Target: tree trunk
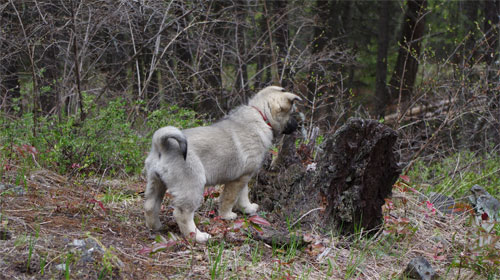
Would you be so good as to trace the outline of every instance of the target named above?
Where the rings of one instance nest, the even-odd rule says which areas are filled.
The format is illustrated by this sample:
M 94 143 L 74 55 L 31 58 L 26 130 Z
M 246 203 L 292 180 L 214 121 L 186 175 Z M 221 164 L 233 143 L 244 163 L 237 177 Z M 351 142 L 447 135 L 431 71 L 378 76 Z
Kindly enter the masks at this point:
M 487 47 L 485 55 L 485 59 L 486 63 L 490 66 L 496 61 L 498 60 L 498 42 L 499 34 L 498 25 L 499 21 L 500 1 L 496 0 L 485 0 L 484 5 L 484 12 L 485 16 L 484 25 L 484 31 L 486 39 Z
M 276 26 L 274 33 L 275 39 L 275 44 L 277 51 L 277 61 L 278 74 L 281 86 L 285 87 L 292 86 L 289 80 L 290 74 L 290 70 L 288 66 L 283 63 L 286 59 L 289 45 L 288 18 L 288 11 L 287 9 L 288 1 L 272 1 L 272 12 L 271 14 L 275 19 L 274 25 Z
M 56 106 L 58 101 L 57 94 L 58 86 L 59 70 L 57 61 L 56 57 L 58 57 L 57 52 L 57 47 L 55 44 L 51 44 L 46 50 L 42 59 L 43 63 L 43 68 L 46 70 L 41 74 L 40 81 L 40 107 L 43 114 L 47 114 L 53 110 Z
M 413 89 L 418 69 L 418 61 L 417 59 L 421 51 L 421 38 L 423 37 L 425 25 L 424 16 L 427 4 L 427 0 L 409 0 L 407 3 L 407 7 L 405 16 L 403 20 L 402 33 L 399 42 L 399 50 L 396 64 L 389 84 L 390 88 L 390 95 L 392 100 L 398 99 L 400 95 L 403 100 L 408 100 Z
M 485 60 L 487 64 L 487 94 L 491 100 L 489 104 L 493 124 L 492 126 L 491 135 L 493 140 L 496 145 L 500 144 L 500 131 L 498 128 L 500 125 L 500 95 L 497 89 L 500 85 L 499 80 L 499 68 L 497 64 L 499 59 L 499 51 L 498 47 L 499 33 L 499 28 L 498 28 L 500 12 L 500 0 L 485 0 L 484 13 L 485 11 L 484 33 L 486 37 L 487 47 L 485 55 Z
M 351 119 L 333 135 L 327 135 L 321 147 L 315 170 L 307 171 L 300 159 L 307 164 L 310 157 L 302 148 L 295 150 L 295 139 L 290 136 L 284 141 L 283 148 L 288 148 L 287 156 L 281 157 L 278 163 L 271 165 L 269 159 L 259 174 L 252 192 L 254 199 L 265 210 L 271 212 L 270 218 L 272 222 L 277 224 L 288 219 L 294 226 L 300 220 L 303 226 L 313 226 L 327 230 L 333 229 L 345 233 L 351 233 L 361 228 L 367 231 L 378 228 L 382 223 L 382 206 L 392 190 L 392 186 L 400 174 L 399 156 L 395 149 L 398 134 L 388 127 L 373 120 Z
M 248 90 L 248 84 L 247 86 L 248 77 L 246 55 L 246 48 L 245 44 L 246 42 L 245 27 L 246 13 L 246 9 L 245 5 L 240 4 L 236 3 L 235 6 L 236 14 L 235 19 L 236 23 L 235 28 L 236 39 L 237 61 L 238 68 L 236 72 L 236 83 L 235 87 L 237 91 L 240 95 Z
M 385 115 L 385 110 L 389 100 L 390 100 L 389 93 L 387 89 L 387 57 L 389 42 L 389 13 L 390 1 L 380 0 L 378 2 L 379 15 L 378 24 L 378 36 L 377 40 L 378 48 L 377 53 L 376 76 L 375 94 L 376 100 L 376 113 L 377 117 L 381 117 Z
M 474 62 L 475 44 L 475 36 L 476 28 L 475 23 L 477 20 L 478 15 L 479 1 L 473 0 L 463 1 L 463 7 L 465 11 L 466 16 L 466 20 L 464 23 L 464 27 L 466 31 L 469 36 L 465 43 L 465 49 L 463 53 L 464 57 L 466 61 Z
M 8 64 L 4 66 L 3 71 L 0 71 L 0 105 L 3 107 L 4 111 L 8 113 L 13 111 L 16 105 L 21 107 L 20 101 L 15 105 L 15 99 L 20 97 L 20 85 L 16 67 L 9 62 L 7 62 Z

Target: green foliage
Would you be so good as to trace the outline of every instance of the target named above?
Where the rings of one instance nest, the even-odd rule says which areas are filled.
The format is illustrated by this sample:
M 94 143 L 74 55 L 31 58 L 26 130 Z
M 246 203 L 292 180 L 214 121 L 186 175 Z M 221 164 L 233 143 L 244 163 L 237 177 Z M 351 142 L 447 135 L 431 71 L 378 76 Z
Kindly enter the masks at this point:
M 197 117 L 196 112 L 188 109 L 182 108 L 176 105 L 169 106 L 164 106 L 164 108 L 153 111 L 152 113 L 148 115 L 146 123 L 149 129 L 148 139 L 155 130 L 165 126 L 174 126 L 180 128 L 187 128 L 200 126 L 205 124 L 201 119 Z
M 89 175 L 106 172 L 106 175 L 114 175 L 118 173 L 136 174 L 141 171 L 146 153 L 150 144 L 150 137 L 155 130 L 166 125 L 172 125 L 182 128 L 193 127 L 203 123 L 196 118 L 195 112 L 174 106 L 166 106 L 152 112 L 147 119 L 146 124 L 142 129 L 146 131 L 146 137 L 142 136 L 134 127 L 128 111 L 129 107 L 124 99 L 117 99 L 104 106 L 94 110 L 95 114 L 87 118 L 82 124 L 76 116 L 65 116 L 61 122 L 56 116 L 46 116 L 38 118 L 35 124 L 31 113 L 24 114 L 21 118 L 12 120 L 5 117 L 0 117 L 0 149 L 3 155 L 0 159 L 4 165 L 9 161 L 13 161 L 21 167 L 41 167 L 51 169 L 62 174 L 78 172 Z M 88 107 L 94 106 L 92 98 L 86 96 L 85 102 Z
M 472 152 L 463 151 L 452 155 L 437 162 L 429 163 L 422 160 L 417 161 L 413 168 L 409 171 L 408 175 L 417 183 L 430 183 L 431 187 L 425 191 L 431 191 L 438 192 L 459 197 L 470 194 L 469 190 L 473 185 L 477 184 L 483 187 L 492 195 L 497 197 L 500 194 L 498 186 L 500 185 L 500 156 L 494 154 L 478 155 Z
M 210 266 L 210 279 L 218 279 L 223 278 L 225 272 L 227 268 L 226 267 L 227 265 L 223 257 L 224 249 L 225 249 L 224 242 L 215 242 L 209 239 L 208 246 L 209 254 L 208 254 Z

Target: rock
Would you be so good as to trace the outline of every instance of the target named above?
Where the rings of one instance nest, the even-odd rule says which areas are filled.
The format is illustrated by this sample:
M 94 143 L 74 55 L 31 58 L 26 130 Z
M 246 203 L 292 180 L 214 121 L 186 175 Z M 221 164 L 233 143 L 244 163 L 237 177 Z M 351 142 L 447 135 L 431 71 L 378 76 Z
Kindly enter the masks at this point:
M 302 236 L 296 235 L 297 234 L 292 234 L 288 231 L 284 230 L 279 230 L 270 228 L 266 228 L 263 233 L 252 233 L 253 239 L 260 241 L 272 246 L 276 246 L 279 248 L 293 246 L 297 248 L 303 247 L 306 243 L 303 240 Z
M 6 229 L 0 229 L 0 240 L 9 240 L 13 237 L 12 236 L 11 232 Z
M 500 207 L 500 202 L 495 198 L 488 193 L 485 189 L 478 185 L 474 185 L 470 190 L 472 194 L 469 198 L 470 201 L 473 206 L 478 214 L 479 215 L 486 213 L 488 219 L 493 219 L 498 222 L 500 219 L 500 213 L 499 215 Z
M 444 249 L 448 249 L 450 246 L 450 242 L 447 241 L 444 237 L 440 236 L 433 236 L 431 239 L 432 241 L 438 245 L 442 246 Z
M 407 277 L 414 279 L 429 280 L 436 279 L 438 278 L 434 270 L 428 261 L 424 258 L 420 256 L 412 259 L 407 266 L 403 274 Z
M 60 271 L 65 271 L 66 269 L 66 264 L 62 263 L 63 264 L 59 264 L 55 266 L 56 269 Z
M 26 189 L 20 186 L 16 186 L 11 184 L 0 184 L 0 193 L 6 192 L 7 193 L 12 193 L 16 195 L 22 196 L 26 194 Z
M 429 195 L 429 200 L 434 206 L 437 209 L 441 212 L 445 214 L 454 214 L 453 209 L 454 211 L 455 205 L 455 200 L 452 198 L 448 196 L 439 193 L 431 192 Z
M 85 263 L 90 263 L 94 262 L 94 253 L 98 252 L 102 254 L 104 250 L 95 240 L 91 238 L 88 238 L 84 240 L 74 239 L 70 245 L 74 246 L 78 250 L 82 252 L 81 257 L 79 261 Z
M 85 240 L 80 240 L 74 239 L 71 245 L 72 245 L 76 247 L 84 247 L 85 245 Z

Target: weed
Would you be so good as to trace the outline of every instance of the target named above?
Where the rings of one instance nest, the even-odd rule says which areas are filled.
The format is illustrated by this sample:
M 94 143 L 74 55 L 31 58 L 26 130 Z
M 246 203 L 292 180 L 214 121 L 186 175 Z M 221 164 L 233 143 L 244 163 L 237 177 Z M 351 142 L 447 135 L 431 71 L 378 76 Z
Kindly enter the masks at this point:
M 66 280 L 69 280 L 70 278 L 70 264 L 73 260 L 73 256 L 74 257 L 72 253 L 67 253 L 66 256 L 65 265 L 64 269 L 65 267 L 64 275 Z
M 132 194 L 126 194 L 122 192 L 116 190 L 110 187 L 108 187 L 106 191 L 100 198 L 102 202 L 107 204 L 110 203 L 116 203 L 136 199 L 134 198 L 138 197 Z
M 261 261 L 263 253 L 262 249 L 257 242 L 254 242 L 254 244 L 253 248 L 251 252 L 251 255 L 252 265 L 256 265 Z
M 30 272 L 30 268 L 32 256 L 35 242 L 36 242 L 35 238 L 30 234 L 28 244 L 29 245 L 28 248 L 29 248 L 28 253 L 27 268 L 27 272 Z
M 354 254 L 350 254 L 347 265 L 345 273 L 344 279 L 349 279 L 354 278 L 358 276 L 360 272 L 357 271 L 359 266 L 365 261 L 366 250 L 362 250 L 358 255 Z
M 19 247 L 23 246 L 27 243 L 28 237 L 25 235 L 19 235 L 14 242 L 14 246 L 17 247 Z
M 209 241 L 208 246 L 209 250 L 208 255 L 210 266 L 210 278 L 212 279 L 223 278 L 223 273 L 225 270 L 225 266 L 223 260 L 224 245 L 224 241 L 217 242 L 213 241 Z
M 46 254 L 42 254 L 40 257 L 40 272 L 41 276 L 43 276 L 45 272 L 46 260 L 47 256 Z

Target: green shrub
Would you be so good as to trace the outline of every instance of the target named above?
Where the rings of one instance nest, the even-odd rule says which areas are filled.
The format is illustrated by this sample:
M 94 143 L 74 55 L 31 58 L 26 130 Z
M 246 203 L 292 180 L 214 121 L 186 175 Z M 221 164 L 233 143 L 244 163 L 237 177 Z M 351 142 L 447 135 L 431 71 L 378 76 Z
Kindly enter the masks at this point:
M 164 106 L 160 109 L 152 112 L 146 119 L 145 127 L 141 127 L 145 135 L 141 135 L 133 126 L 127 110 L 131 107 L 121 98 L 108 103 L 108 105 L 94 110 L 94 115 L 89 117 L 82 123 L 78 123 L 78 117 L 74 116 L 64 117 L 64 121 L 59 122 L 56 116 L 39 117 L 35 128 L 32 114 L 26 114 L 18 119 L 11 120 L 4 116 L 0 118 L 1 132 L 0 148 L 3 156 L 0 160 L 4 161 L 8 158 L 17 162 L 22 159 L 25 164 L 34 165 L 33 159 L 24 155 L 20 155 L 16 148 L 26 146 L 35 148 L 37 152 L 35 157 L 38 164 L 42 167 L 54 170 L 62 174 L 79 171 L 89 175 L 106 172 L 106 175 L 116 175 L 117 173 L 136 174 L 142 169 L 145 156 L 150 144 L 150 138 L 155 129 L 167 125 L 174 125 L 181 128 L 185 128 L 200 125 L 202 121 L 196 120 L 195 112 L 173 106 Z M 88 107 L 92 106 L 92 100 L 86 99 L 85 103 Z

